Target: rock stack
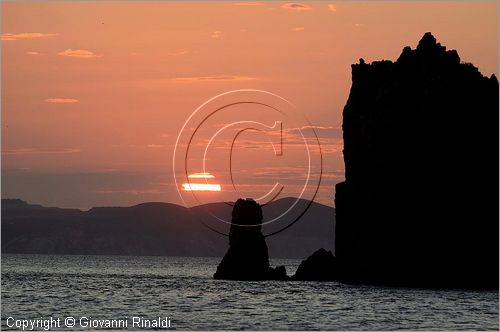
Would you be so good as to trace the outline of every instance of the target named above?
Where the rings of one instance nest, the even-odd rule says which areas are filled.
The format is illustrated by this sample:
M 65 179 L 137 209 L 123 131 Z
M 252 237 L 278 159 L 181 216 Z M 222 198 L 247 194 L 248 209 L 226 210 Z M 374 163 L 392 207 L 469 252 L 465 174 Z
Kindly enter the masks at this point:
M 295 274 L 291 278 L 292 280 L 303 281 L 330 281 L 337 280 L 338 269 L 336 265 L 336 261 L 331 251 L 327 251 L 323 248 L 320 248 L 309 257 L 305 260 L 301 262 Z
M 286 271 L 283 265 L 274 269 L 270 267 L 269 262 L 267 245 L 261 230 L 263 217 L 261 206 L 252 199 L 238 199 L 233 208 L 231 224 L 229 235 L 229 249 L 220 263 L 214 276 L 215 279 L 246 280 L 283 280 L 287 279 Z
M 499 257 L 499 86 L 496 76 L 484 77 L 473 64 L 461 62 L 458 53 L 439 44 L 431 33 L 426 33 L 415 49 L 406 47 L 397 61 L 378 61 L 368 64 L 361 59 L 359 64 L 352 65 L 352 87 L 343 114 L 344 155 L 346 180 L 336 185 L 336 258 L 343 280 L 403 285 L 459 287 L 498 287 Z

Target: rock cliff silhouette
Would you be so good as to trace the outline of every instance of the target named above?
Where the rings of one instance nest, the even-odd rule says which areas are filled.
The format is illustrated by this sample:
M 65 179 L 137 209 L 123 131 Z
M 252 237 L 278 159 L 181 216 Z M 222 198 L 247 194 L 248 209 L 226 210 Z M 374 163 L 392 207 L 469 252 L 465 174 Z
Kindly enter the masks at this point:
M 249 199 L 238 199 L 233 207 L 231 225 L 229 235 L 229 248 L 218 267 L 214 277 L 216 279 L 247 280 L 266 280 L 270 279 L 281 280 L 287 279 L 285 267 L 281 266 L 274 269 L 270 267 L 269 262 L 267 245 L 264 237 L 261 231 L 263 216 L 261 206 L 253 200 Z
M 376 61 L 368 65 L 362 58 L 359 64 L 352 65 L 352 87 L 343 114 L 345 181 L 336 185 L 336 261 L 340 280 L 403 285 L 462 287 L 498 287 L 499 249 L 499 86 L 496 76 L 484 77 L 473 64 L 462 63 L 456 50 L 447 51 L 430 33 L 426 33 L 415 48 L 405 47 L 397 61 Z

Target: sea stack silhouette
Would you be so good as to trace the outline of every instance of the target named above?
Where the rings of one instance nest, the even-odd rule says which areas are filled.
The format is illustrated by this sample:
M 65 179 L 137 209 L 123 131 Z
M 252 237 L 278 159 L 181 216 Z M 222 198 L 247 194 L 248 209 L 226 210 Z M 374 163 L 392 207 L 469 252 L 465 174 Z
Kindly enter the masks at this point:
M 461 63 L 458 53 L 443 46 L 428 31 L 413 50 L 406 46 L 397 61 L 377 61 L 367 64 L 361 58 L 359 64 L 352 65 L 352 87 L 343 114 L 345 181 L 336 185 L 336 264 L 338 279 L 351 282 L 362 282 L 409 286 L 498 288 L 499 254 L 499 86 L 496 76 L 486 77 L 471 63 Z
M 231 225 L 229 235 L 229 249 L 218 266 L 213 278 L 218 279 L 241 280 L 284 280 L 288 279 L 284 265 L 273 269 L 269 266 L 268 248 L 261 230 L 263 215 L 261 206 L 252 199 L 238 199 L 233 207 Z

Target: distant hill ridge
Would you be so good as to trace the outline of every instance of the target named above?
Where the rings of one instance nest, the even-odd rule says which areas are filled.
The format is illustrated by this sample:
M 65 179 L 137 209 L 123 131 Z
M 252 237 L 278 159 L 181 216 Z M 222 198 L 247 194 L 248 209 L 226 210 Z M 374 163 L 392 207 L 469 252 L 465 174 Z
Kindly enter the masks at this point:
M 228 226 L 216 221 L 209 213 L 230 220 L 231 206 L 224 203 L 213 203 L 187 208 L 176 204 L 159 202 L 149 202 L 127 207 L 94 207 L 86 211 L 65 208 L 47 207 L 36 204 L 30 204 L 20 199 L 2 199 L 2 253 L 47 254 L 140 255 L 189 256 L 222 256 L 227 249 L 228 238 L 211 231 L 200 222 L 200 220 L 221 230 Z M 313 202 L 310 208 L 298 222 L 284 232 L 267 239 L 271 258 L 305 258 L 319 246 L 333 249 L 334 235 L 334 208 Z M 264 209 L 265 218 L 269 219 L 285 211 L 296 198 L 284 198 L 267 205 Z M 293 213 L 289 219 L 271 226 L 270 230 L 280 227 L 293 219 Z M 310 201 L 300 200 L 298 206 L 305 207 Z

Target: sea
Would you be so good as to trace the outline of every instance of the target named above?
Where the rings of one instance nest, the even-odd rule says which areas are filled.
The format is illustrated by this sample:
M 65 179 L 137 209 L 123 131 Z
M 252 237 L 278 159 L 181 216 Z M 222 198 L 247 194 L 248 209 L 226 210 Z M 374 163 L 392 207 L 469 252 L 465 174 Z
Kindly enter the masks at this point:
M 499 291 L 449 289 L 415 289 L 350 285 L 334 282 L 267 281 L 263 282 L 230 281 L 216 280 L 211 278 L 221 258 L 45 255 L 1 255 L 1 308 L 2 330 L 78 330 L 97 330 L 101 329 L 126 330 L 164 329 L 179 330 L 436 330 L 499 330 Z M 285 265 L 289 275 L 294 274 L 301 260 L 271 260 L 272 266 Z

